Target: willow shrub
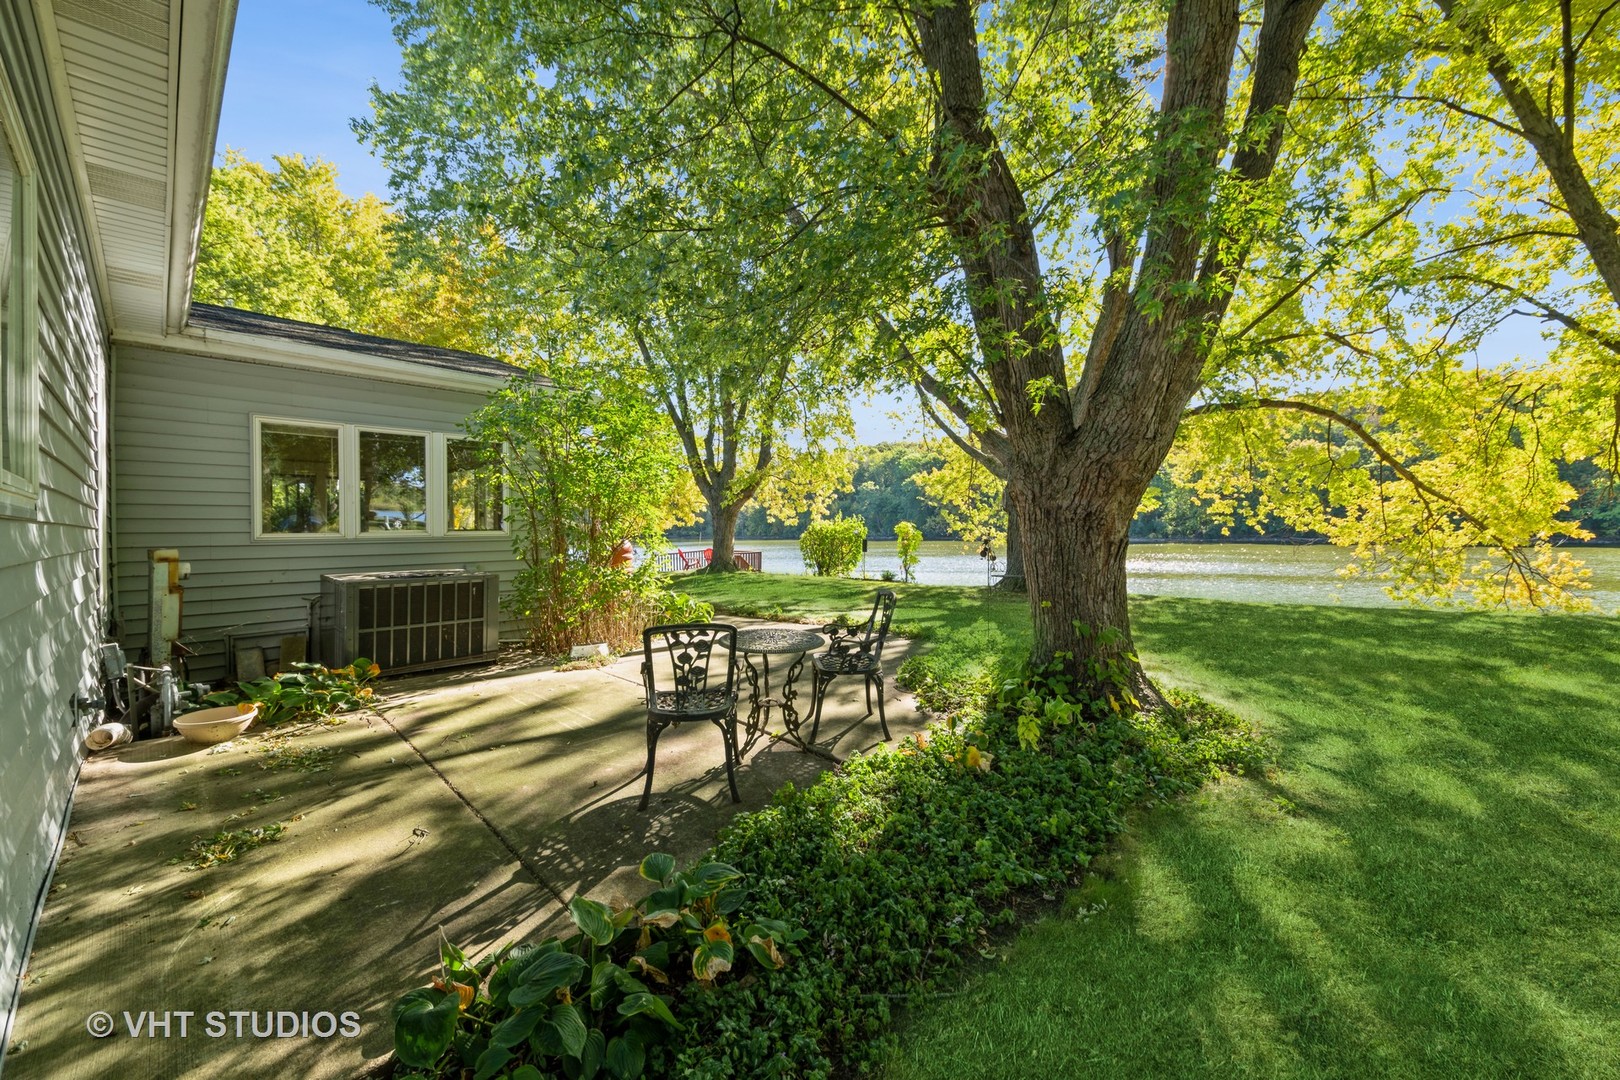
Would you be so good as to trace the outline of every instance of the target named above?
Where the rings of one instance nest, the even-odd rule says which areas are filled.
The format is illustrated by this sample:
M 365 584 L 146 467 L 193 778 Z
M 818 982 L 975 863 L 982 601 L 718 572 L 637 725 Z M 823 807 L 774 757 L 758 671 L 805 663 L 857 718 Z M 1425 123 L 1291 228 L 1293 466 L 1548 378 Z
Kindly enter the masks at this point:
M 799 545 L 806 569 L 819 576 L 835 576 L 847 574 L 860 564 L 867 535 L 866 525 L 860 517 L 816 521 L 809 524 L 801 535 Z
M 685 460 L 663 416 L 642 394 L 611 387 L 592 389 L 559 388 L 525 375 L 512 380 L 466 422 L 472 437 L 506 447 L 498 470 L 507 492 L 507 512 L 515 553 L 524 564 L 505 603 L 525 627 L 531 647 L 545 654 L 560 654 L 577 644 L 605 641 L 618 650 L 638 646 L 642 628 L 650 623 L 708 618 L 709 607 L 669 591 L 666 580 L 651 561 L 634 568 L 612 566 L 614 549 L 627 540 L 645 552 L 659 547 L 677 501 Z
M 919 550 L 922 539 L 922 531 L 909 521 L 899 521 L 895 526 L 897 556 L 902 568 L 905 582 L 915 581 L 915 569 L 920 560 Z

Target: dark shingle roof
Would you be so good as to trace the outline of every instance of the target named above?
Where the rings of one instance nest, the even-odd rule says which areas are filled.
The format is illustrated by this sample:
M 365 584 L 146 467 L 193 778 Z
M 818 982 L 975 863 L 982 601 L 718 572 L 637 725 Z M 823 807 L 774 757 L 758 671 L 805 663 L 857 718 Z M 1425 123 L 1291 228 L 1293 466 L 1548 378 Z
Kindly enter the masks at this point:
M 193 301 L 190 308 L 189 327 L 197 330 L 242 333 L 278 338 L 283 340 L 498 378 L 507 378 L 521 370 L 511 364 L 475 353 L 362 334 L 336 328 Z

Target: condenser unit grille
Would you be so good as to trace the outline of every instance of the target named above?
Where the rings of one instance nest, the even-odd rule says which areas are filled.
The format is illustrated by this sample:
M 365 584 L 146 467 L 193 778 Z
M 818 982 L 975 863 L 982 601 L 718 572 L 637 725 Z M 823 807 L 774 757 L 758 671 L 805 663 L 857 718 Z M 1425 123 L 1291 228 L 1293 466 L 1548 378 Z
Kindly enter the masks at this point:
M 361 657 L 373 660 L 387 672 L 398 672 L 477 662 L 494 658 L 498 651 L 498 575 L 450 571 L 409 571 L 374 574 L 327 575 L 323 579 L 323 593 L 331 613 L 329 662 L 339 666 Z

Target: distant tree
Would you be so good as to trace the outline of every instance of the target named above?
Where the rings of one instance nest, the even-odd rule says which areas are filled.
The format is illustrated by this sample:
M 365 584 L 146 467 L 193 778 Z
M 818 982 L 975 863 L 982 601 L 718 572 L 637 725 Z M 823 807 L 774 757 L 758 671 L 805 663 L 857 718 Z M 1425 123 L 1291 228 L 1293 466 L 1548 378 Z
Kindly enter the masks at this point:
M 904 580 L 909 582 L 914 580 L 914 572 L 919 560 L 919 552 L 922 536 L 920 530 L 909 521 L 900 521 L 895 527 L 898 560 L 902 568 Z
M 839 495 L 832 503 L 832 513 L 863 518 L 873 538 L 888 539 L 897 536 L 898 523 L 903 521 L 922 522 L 924 534 L 940 539 L 949 535 L 937 514 L 930 512 L 930 506 L 914 479 L 915 474 L 938 465 L 942 459 L 937 451 L 921 443 L 884 443 L 859 449 L 854 452 L 856 464 L 852 478 L 853 490 Z
M 936 467 L 944 461 L 939 452 L 922 443 L 879 443 L 850 450 L 845 458 L 854 468 L 827 501 L 825 513 L 833 517 L 861 517 L 868 525 L 872 539 L 893 539 L 896 522 L 904 520 L 918 522 L 925 539 L 949 539 L 954 535 L 914 482 L 914 474 Z M 797 539 L 813 516 L 809 511 L 768 513 L 764 505 L 745 506 L 738 519 L 737 536 L 755 540 Z M 707 517 L 697 524 L 671 531 L 671 539 L 685 541 L 709 536 L 712 530 Z
M 338 170 L 332 163 L 298 154 L 276 155 L 270 168 L 228 147 L 211 177 L 192 295 L 199 301 L 394 338 L 510 356 L 520 348 L 516 333 L 524 323 L 509 310 L 493 312 L 491 278 L 503 267 L 503 245 L 496 236 L 406 236 L 399 231 L 400 219 L 374 194 L 352 199 L 338 187 Z

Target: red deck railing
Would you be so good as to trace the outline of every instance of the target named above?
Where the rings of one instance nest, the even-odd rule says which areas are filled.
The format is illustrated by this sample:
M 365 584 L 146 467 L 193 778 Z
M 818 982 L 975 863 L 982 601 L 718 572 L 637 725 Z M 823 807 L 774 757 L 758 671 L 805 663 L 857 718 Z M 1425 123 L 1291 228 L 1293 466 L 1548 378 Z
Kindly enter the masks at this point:
M 658 554 L 660 569 L 671 573 L 702 569 L 708 566 L 712 560 L 713 550 L 707 547 L 702 549 L 673 549 Z M 762 551 L 756 550 L 734 549 L 734 560 L 739 569 L 762 571 Z

